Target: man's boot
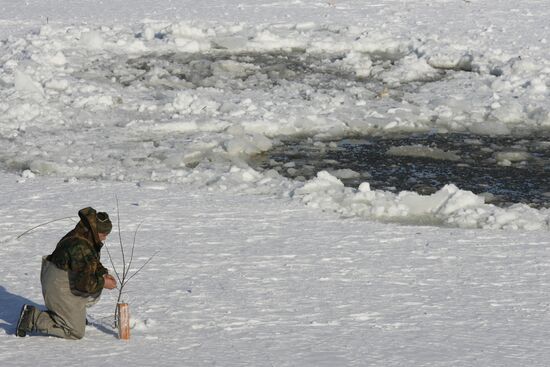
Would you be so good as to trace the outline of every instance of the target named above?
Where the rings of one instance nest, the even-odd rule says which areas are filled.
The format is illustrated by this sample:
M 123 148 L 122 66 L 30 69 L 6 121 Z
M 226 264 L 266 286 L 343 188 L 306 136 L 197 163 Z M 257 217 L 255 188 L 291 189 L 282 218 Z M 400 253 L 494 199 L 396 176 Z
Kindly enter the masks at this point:
M 21 311 L 17 325 L 16 330 L 16 336 L 21 337 L 26 336 L 27 332 L 32 331 L 33 325 L 33 321 L 32 317 L 36 308 L 32 305 L 24 304 Z

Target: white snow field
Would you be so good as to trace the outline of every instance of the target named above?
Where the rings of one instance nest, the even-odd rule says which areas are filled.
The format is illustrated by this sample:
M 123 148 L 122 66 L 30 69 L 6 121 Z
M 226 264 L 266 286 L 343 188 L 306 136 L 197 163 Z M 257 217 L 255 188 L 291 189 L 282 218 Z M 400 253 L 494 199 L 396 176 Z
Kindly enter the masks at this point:
M 550 357 L 547 334 L 550 303 L 548 296 L 550 265 L 547 232 L 474 230 L 380 224 L 323 213 L 288 200 L 274 200 L 263 196 L 231 195 L 167 184 L 138 186 L 130 183 L 90 182 L 73 183 L 50 178 L 17 182 L 20 178 L 7 174 L 0 179 L 3 194 L 0 209 L 2 258 L 0 298 L 0 366 L 110 365 L 261 366 L 546 366 Z M 135 269 L 156 251 L 161 251 L 127 286 L 134 328 L 129 342 L 118 340 L 108 327 L 116 300 L 113 293 L 105 292 L 101 301 L 89 311 L 97 325 L 87 327 L 85 339 L 77 342 L 37 336 L 18 338 L 13 335 L 16 318 L 23 301 L 42 305 L 39 277 L 40 259 L 74 223 L 67 219 L 41 227 L 16 240 L 16 236 L 37 224 L 76 214 L 75 209 L 92 203 L 103 210 L 115 213 L 114 196 L 119 197 L 122 234 L 128 247 L 139 222 L 144 221 L 137 235 Z M 106 241 L 113 255 L 117 254 L 117 232 Z M 109 264 L 104 250 L 103 261 Z
M 372 190 L 366 181 L 358 189 L 346 188 L 338 178 L 350 171 L 322 172 L 308 182 L 286 179 L 275 170 L 255 171 L 248 160 L 287 139 L 304 138 L 322 144 L 345 137 L 415 132 L 466 132 L 476 134 L 550 136 L 550 62 L 549 29 L 550 3 L 542 1 L 473 0 L 381 1 L 285 1 L 116 1 L 0 0 L 0 219 L 0 366 L 70 365 L 371 366 L 548 366 L 548 310 L 550 208 L 535 209 L 521 203 L 504 209 L 485 203 L 484 198 L 450 184 L 430 196 Z M 52 223 L 17 239 L 27 229 L 50 220 L 75 215 L 81 207 L 92 206 L 116 215 L 115 195 L 120 199 L 121 229 L 128 245 L 139 222 L 136 270 L 152 253 L 160 252 L 128 286 L 133 325 L 131 341 L 118 341 L 109 326 L 116 297 L 108 293 L 90 312 L 95 321 L 80 342 L 37 336 L 21 339 L 14 336 L 16 318 L 23 302 L 42 304 L 39 275 L 40 257 L 51 252 L 59 238 L 75 224 L 69 220 Z M 494 159 L 501 164 L 519 163 L 531 157 L 521 144 Z M 116 234 L 106 242 L 116 255 Z M 440 156 L 460 162 L 461 156 Z

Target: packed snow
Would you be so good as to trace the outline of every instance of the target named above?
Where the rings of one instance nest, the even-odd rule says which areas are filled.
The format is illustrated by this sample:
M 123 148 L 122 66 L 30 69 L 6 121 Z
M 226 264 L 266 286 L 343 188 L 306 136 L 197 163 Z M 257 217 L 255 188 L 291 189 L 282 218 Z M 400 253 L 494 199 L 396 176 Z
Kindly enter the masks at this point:
M 1 365 L 34 365 L 39 357 L 46 365 L 78 363 L 83 356 L 93 364 L 175 365 L 376 366 L 546 365 L 547 282 L 550 208 L 535 209 L 521 203 L 504 209 L 485 203 L 484 198 L 450 184 L 431 195 L 371 190 L 368 179 L 356 189 L 344 187 L 340 179 L 359 175 L 352 170 L 323 171 L 307 183 L 285 178 L 274 170 L 261 171 L 251 168 L 249 160 L 287 139 L 303 138 L 321 142 L 345 137 L 431 131 L 499 135 L 549 134 L 550 128 L 550 65 L 547 22 L 550 6 L 540 1 L 419 1 L 300 0 L 289 2 L 254 0 L 216 2 L 123 0 L 95 3 L 27 0 L 23 3 L 0 1 L 0 163 L 2 258 L 0 361 Z M 114 298 L 107 294 L 93 312 L 96 319 L 85 340 L 77 343 L 45 338 L 14 338 L 14 322 L 22 302 L 40 303 L 39 257 L 48 253 L 72 222 L 57 222 L 16 239 L 17 235 L 37 224 L 76 213 L 80 207 L 92 205 L 113 213 L 115 195 L 121 198 L 123 233 L 130 237 L 138 221 L 148 218 L 140 232 L 140 261 L 160 249 L 159 255 L 134 284 L 131 296 L 134 338 L 126 344 L 114 339 L 107 321 Z M 401 147 L 394 154 L 420 154 L 457 161 L 453 153 L 421 147 Z M 497 163 L 506 166 L 525 158 L 525 149 L 517 148 L 498 154 Z
M 23 181 L 17 176 L 5 173 L 0 179 L 2 198 L 0 227 L 3 265 L 0 270 L 0 365 L 9 366 L 49 366 L 82 364 L 86 365 L 233 366 L 545 366 L 550 356 L 547 346 L 549 265 L 547 232 L 447 229 L 431 226 L 406 226 L 349 219 L 318 211 L 291 200 L 274 200 L 263 195 L 233 194 L 162 183 L 143 185 L 97 181 L 66 182 L 58 178 L 36 178 Z M 77 342 L 37 336 L 18 338 L 13 333 L 21 303 L 43 304 L 39 278 L 40 256 L 49 253 L 74 220 L 63 220 L 37 228 L 16 240 L 17 236 L 40 223 L 76 214 L 75 209 L 91 203 L 119 218 L 123 239 L 129 250 L 137 226 L 143 221 L 137 234 L 134 271 L 156 251 L 160 251 L 127 286 L 124 299 L 130 303 L 132 326 L 130 342 L 118 340 L 111 326 L 116 296 L 105 291 L 99 303 L 88 311 L 93 324 L 87 327 L 85 338 Z M 121 265 L 116 228 L 107 243 L 117 266 Z M 119 198 L 120 217 L 116 216 L 115 195 Z M 105 253 L 102 260 L 112 269 Z

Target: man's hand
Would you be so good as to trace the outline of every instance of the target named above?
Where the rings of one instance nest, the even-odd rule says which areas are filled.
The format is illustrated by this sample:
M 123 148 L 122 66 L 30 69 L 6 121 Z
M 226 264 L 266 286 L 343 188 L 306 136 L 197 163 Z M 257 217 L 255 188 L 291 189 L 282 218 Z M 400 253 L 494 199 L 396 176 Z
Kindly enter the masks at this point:
M 117 284 L 116 280 L 112 275 L 108 274 L 104 274 L 103 276 L 104 280 L 104 288 L 108 289 L 112 289 L 116 288 Z

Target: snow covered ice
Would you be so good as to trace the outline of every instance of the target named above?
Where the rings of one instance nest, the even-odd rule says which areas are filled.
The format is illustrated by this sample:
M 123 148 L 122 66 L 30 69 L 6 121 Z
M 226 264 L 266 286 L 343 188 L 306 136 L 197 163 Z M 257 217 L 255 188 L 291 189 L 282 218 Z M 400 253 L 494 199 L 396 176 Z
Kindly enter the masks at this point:
M 274 200 L 263 196 L 231 195 L 167 184 L 136 187 L 130 183 L 82 182 L 69 183 L 57 178 L 28 179 L 18 184 L 16 175 L 2 175 L 2 248 L 0 329 L 0 361 L 1 365 L 34 366 L 38 357 L 43 365 L 84 363 L 158 365 L 290 366 L 515 365 L 544 365 L 549 357 L 546 346 L 548 267 L 548 236 L 535 232 L 447 229 L 435 227 L 390 225 L 354 219 L 345 220 L 287 200 Z M 116 296 L 107 292 L 91 312 L 97 326 L 88 326 L 85 339 L 77 342 L 40 337 L 15 338 L 13 325 L 22 302 L 42 304 L 39 277 L 40 255 L 50 250 L 72 221 L 57 222 L 32 232 L 16 241 L 14 237 L 37 223 L 72 214 L 74 210 L 93 200 L 97 207 L 113 210 L 113 195 L 121 198 L 121 228 L 128 244 L 138 223 L 145 220 L 137 236 L 137 264 L 157 250 L 161 251 L 127 289 L 134 326 L 130 343 L 117 341 L 108 327 Z M 106 243 L 115 254 L 116 237 Z
M 504 209 L 486 203 L 482 197 L 450 184 L 430 196 L 372 190 L 367 180 L 357 189 L 345 188 L 340 179 L 351 176 L 353 171 L 320 172 L 307 183 L 285 178 L 273 170 L 255 171 L 248 163 L 253 155 L 267 151 L 285 138 L 336 139 L 347 136 L 430 131 L 519 136 L 550 131 L 548 18 L 550 6 L 540 1 L 377 1 L 295 1 L 290 3 L 258 1 L 192 2 L 113 1 L 101 5 L 29 0 L 25 4 L 0 2 L 0 165 L 2 252 L 0 364 L 9 365 L 57 364 L 61 354 L 71 365 L 84 355 L 92 363 L 297 366 L 506 365 L 544 366 L 549 357 L 546 349 L 549 208 L 534 209 L 521 203 Z M 22 302 L 41 303 L 38 272 L 40 256 L 49 252 L 71 223 L 56 223 L 16 240 L 17 235 L 36 224 L 75 213 L 81 207 L 92 205 L 113 213 L 115 194 L 122 200 L 123 235 L 131 236 L 135 224 L 149 217 L 140 234 L 140 256 L 161 252 L 130 288 L 133 340 L 121 344 L 102 326 L 88 327 L 86 339 L 76 344 L 50 338 L 13 339 L 14 320 Z M 106 294 L 93 315 L 99 320 L 110 317 L 113 300 Z M 526 158 L 512 150 L 497 157 L 503 166 Z

